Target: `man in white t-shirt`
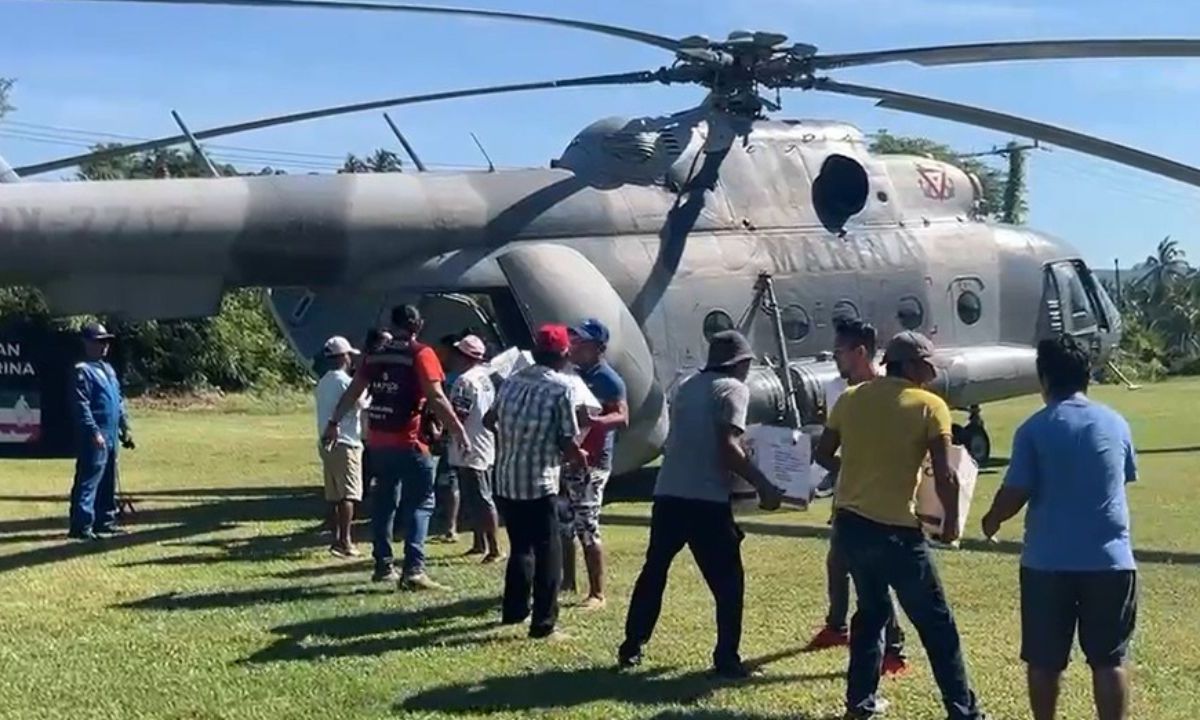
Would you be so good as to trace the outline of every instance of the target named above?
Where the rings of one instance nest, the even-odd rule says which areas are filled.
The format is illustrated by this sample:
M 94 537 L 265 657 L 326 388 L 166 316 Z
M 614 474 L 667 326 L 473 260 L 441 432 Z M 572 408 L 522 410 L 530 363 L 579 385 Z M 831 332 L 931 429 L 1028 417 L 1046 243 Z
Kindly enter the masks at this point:
M 498 517 L 492 494 L 491 474 L 495 459 L 495 439 L 493 433 L 484 426 L 483 419 L 494 403 L 495 392 L 490 369 L 485 363 L 486 345 L 476 335 L 467 335 L 453 345 L 453 353 L 449 360 L 449 370 L 457 375 L 450 392 L 450 402 L 465 428 L 466 448 L 459 443 L 449 443 L 449 462 L 458 479 L 460 500 L 473 526 L 474 543 L 468 554 L 483 554 L 483 563 L 494 563 L 504 558 L 500 551 L 497 538 Z
M 332 508 L 334 539 L 329 551 L 336 556 L 346 558 L 358 556 L 360 552 L 352 545 L 351 530 L 355 503 L 362 500 L 362 435 L 361 412 L 370 402 L 365 393 L 352 412 L 347 413 L 338 424 L 336 441 L 328 445 L 324 439 L 318 443 L 323 467 L 325 496 Z M 324 355 L 332 365 L 319 382 L 316 389 L 318 436 L 325 430 L 343 394 L 353 381 L 349 373 L 354 357 L 359 354 L 343 336 L 333 336 L 324 345 Z

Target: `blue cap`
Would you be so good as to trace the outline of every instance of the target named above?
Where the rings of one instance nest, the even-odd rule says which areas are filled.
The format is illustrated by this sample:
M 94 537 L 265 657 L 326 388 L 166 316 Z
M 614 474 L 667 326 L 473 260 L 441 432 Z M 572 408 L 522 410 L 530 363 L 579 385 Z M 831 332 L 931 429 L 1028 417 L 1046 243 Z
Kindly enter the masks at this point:
M 594 318 L 590 318 L 572 329 L 572 333 L 582 340 L 587 341 L 594 342 L 601 345 L 607 345 L 610 337 L 608 328 L 601 322 Z
M 115 337 L 101 324 L 97 322 L 87 324 L 83 327 L 81 333 L 84 340 L 93 341 L 109 340 Z

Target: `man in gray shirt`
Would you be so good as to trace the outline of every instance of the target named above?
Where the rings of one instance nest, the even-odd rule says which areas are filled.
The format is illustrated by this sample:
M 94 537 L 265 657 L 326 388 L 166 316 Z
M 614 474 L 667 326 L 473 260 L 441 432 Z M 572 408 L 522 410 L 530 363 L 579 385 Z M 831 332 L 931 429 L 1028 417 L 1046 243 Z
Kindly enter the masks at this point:
M 783 496 L 748 459 L 738 439 L 745 431 L 750 392 L 745 382 L 754 355 L 746 338 L 732 329 L 712 336 L 705 370 L 684 382 L 672 403 L 670 431 L 655 489 L 649 543 L 645 563 L 635 585 L 626 621 L 625 639 L 618 652 L 619 664 L 626 668 L 641 664 L 643 646 L 649 641 L 658 619 L 670 567 L 679 551 L 688 546 L 716 602 L 718 637 L 712 661 L 717 675 L 741 679 L 751 674 L 739 657 L 744 591 L 744 580 L 740 546 L 743 534 L 734 520 L 729 496 L 737 475 L 756 487 L 763 509 L 777 509 Z

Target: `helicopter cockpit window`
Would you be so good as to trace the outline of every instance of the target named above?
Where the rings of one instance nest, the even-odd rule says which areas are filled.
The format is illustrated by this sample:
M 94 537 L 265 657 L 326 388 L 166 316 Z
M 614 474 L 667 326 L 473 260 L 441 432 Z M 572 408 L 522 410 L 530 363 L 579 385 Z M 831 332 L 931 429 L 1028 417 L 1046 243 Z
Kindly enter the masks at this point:
M 841 300 L 834 305 L 832 311 L 832 321 L 835 326 L 841 322 L 860 319 L 860 313 L 856 305 L 852 302 L 848 300 Z
M 811 328 L 811 322 L 807 311 L 799 305 L 789 305 L 782 309 L 780 318 L 784 335 L 787 340 L 794 342 L 800 341 L 807 337 Z
M 922 326 L 924 318 L 924 310 L 920 300 L 913 296 L 907 296 L 900 299 L 897 310 L 897 318 L 901 326 L 907 330 L 916 330 Z
M 1079 331 L 1094 328 L 1097 324 L 1087 292 L 1082 280 L 1072 263 L 1058 263 L 1053 266 L 1055 279 L 1058 286 L 1061 304 L 1065 316 L 1070 318 L 1071 331 Z
M 973 325 L 980 320 L 982 312 L 982 304 L 980 296 L 972 291 L 968 290 L 961 293 L 958 298 L 956 307 L 958 317 L 965 325 Z
M 734 323 L 732 317 L 724 310 L 717 309 L 710 312 L 705 316 L 703 323 L 703 333 L 706 341 L 710 341 L 713 335 L 719 332 L 726 330 L 734 329 Z

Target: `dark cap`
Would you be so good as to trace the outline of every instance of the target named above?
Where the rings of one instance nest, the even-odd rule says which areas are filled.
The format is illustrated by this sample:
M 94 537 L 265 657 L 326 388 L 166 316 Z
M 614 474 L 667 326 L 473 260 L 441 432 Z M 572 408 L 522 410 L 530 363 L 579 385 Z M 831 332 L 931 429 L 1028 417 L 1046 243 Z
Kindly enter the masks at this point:
M 581 340 L 596 343 L 600 345 L 605 345 L 609 342 L 610 336 L 608 328 L 600 321 L 594 318 L 589 318 L 579 325 L 571 328 L 571 333 Z
M 566 325 L 546 324 L 538 329 L 535 339 L 535 346 L 537 351 L 560 355 L 565 355 L 569 348 L 569 333 Z
M 391 314 L 392 325 L 397 328 L 410 329 L 420 325 L 422 321 L 422 316 L 418 307 L 411 304 L 405 304 L 394 307 Z
M 884 363 L 902 363 L 912 361 L 924 361 L 931 365 L 936 365 L 934 347 L 931 341 L 923 335 L 914 331 L 904 331 L 894 336 L 889 342 L 885 351 L 884 358 Z
M 754 359 L 754 353 L 749 342 L 743 334 L 736 330 L 724 330 L 714 334 L 710 340 L 706 369 L 721 369 L 731 367 L 741 362 Z
M 108 332 L 104 325 L 96 322 L 86 324 L 82 329 L 81 334 L 84 340 L 91 341 L 101 341 L 113 339 L 115 336 Z

